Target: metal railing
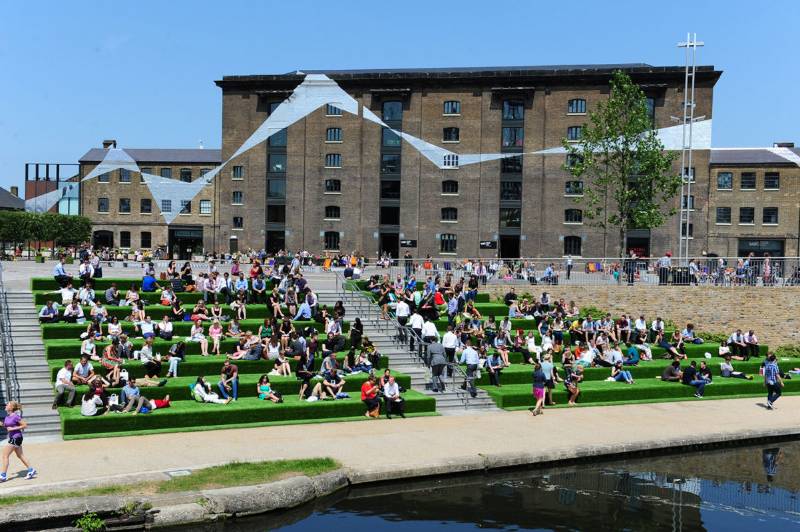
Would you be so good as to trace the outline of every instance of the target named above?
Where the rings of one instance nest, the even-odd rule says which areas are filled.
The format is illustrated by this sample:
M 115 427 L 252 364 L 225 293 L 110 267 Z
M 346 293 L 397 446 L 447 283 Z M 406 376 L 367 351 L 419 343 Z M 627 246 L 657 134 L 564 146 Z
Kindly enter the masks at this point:
M 6 403 L 12 400 L 19 400 L 19 384 L 17 380 L 15 360 L 11 335 L 11 325 L 9 317 L 9 309 L 6 291 L 3 281 L 3 267 L 0 263 L 0 361 L 3 365 L 3 395 Z

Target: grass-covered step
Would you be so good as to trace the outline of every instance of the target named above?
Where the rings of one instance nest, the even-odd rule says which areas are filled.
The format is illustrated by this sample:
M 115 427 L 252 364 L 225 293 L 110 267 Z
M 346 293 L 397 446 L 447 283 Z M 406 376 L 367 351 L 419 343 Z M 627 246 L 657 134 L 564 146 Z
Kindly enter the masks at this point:
M 273 316 L 272 308 L 262 304 L 251 303 L 246 305 L 246 311 L 247 319 L 262 319 Z M 150 316 L 152 320 L 158 321 L 166 315 L 172 318 L 171 307 L 158 304 L 153 305 L 146 305 L 144 308 L 146 315 Z M 115 317 L 124 322 L 131 315 L 132 307 L 128 306 L 104 306 L 108 313 L 108 319 Z M 220 305 L 223 316 L 230 318 L 234 317 L 237 313 L 233 312 L 228 304 Z M 82 306 L 84 314 L 87 318 L 90 316 L 91 306 Z M 184 310 L 191 315 L 194 305 L 183 305 Z M 285 316 L 292 318 L 295 316 L 289 314 L 285 306 L 282 310 Z M 207 306 L 207 312 L 210 316 L 212 305 L 210 302 Z M 63 306 L 58 309 L 63 314 Z M 278 316 L 278 320 L 283 319 Z
M 219 375 L 225 356 L 212 356 L 204 357 L 200 355 L 188 355 L 183 362 L 179 364 L 178 376 L 194 376 L 203 375 L 208 376 Z M 261 374 L 268 373 L 274 368 L 274 362 L 262 359 L 255 361 L 237 360 L 232 362 L 239 368 L 240 374 Z M 125 361 L 122 367 L 135 377 L 144 377 L 144 367 L 138 360 Z M 48 361 L 51 374 L 51 378 L 54 382 L 58 371 L 62 368 L 64 361 L 60 360 Z M 105 375 L 106 371 L 99 362 L 91 362 L 97 374 Z M 389 366 L 389 358 L 382 355 L 380 363 L 381 370 Z M 319 355 L 315 359 L 315 369 L 320 370 L 323 356 Z M 341 368 L 346 353 L 341 352 L 336 354 Z M 166 375 L 168 368 L 167 362 L 163 360 L 161 375 Z M 296 368 L 297 362 L 291 358 L 289 362 L 293 372 Z M 77 364 L 77 356 L 72 363 Z
M 88 324 L 68 323 L 57 323 L 55 324 L 42 324 L 42 338 L 46 340 L 53 339 L 75 339 L 80 338 L 81 333 L 86 331 Z M 173 332 L 175 337 L 188 336 L 194 323 L 185 321 L 183 322 L 173 322 Z M 244 331 L 251 330 L 254 334 L 263 323 L 263 319 L 249 319 L 245 320 L 240 320 L 240 329 Z M 297 331 L 302 328 L 313 327 L 320 331 L 324 330 L 324 325 L 318 322 L 309 320 L 299 320 L 292 323 Z M 345 333 L 349 330 L 349 323 L 346 322 L 342 324 L 342 328 Z M 207 335 L 211 322 L 208 321 L 203 324 Z M 103 332 L 107 333 L 107 323 L 103 325 Z M 224 329 L 228 324 L 223 324 Z
M 34 303 L 38 306 L 43 305 L 48 301 L 53 301 L 61 304 L 61 297 L 60 293 L 55 293 L 51 291 L 33 291 Z M 178 292 L 176 297 L 185 305 L 193 305 L 203 298 L 202 292 Z M 160 292 L 140 292 L 140 296 L 143 301 L 154 304 L 160 302 Z M 96 297 L 105 303 L 104 290 L 95 289 Z M 125 292 L 130 285 L 128 285 L 124 288 L 120 288 L 120 293 L 123 298 Z
M 142 394 L 149 399 L 162 399 L 168 394 L 172 400 L 193 400 L 191 388 L 196 382 L 196 376 L 187 376 L 169 379 L 164 386 L 141 387 Z M 281 376 L 269 375 L 271 388 L 285 396 L 298 395 L 301 382 L 294 376 Z M 257 373 L 239 375 L 238 394 L 239 398 L 252 397 L 258 397 L 257 384 L 261 374 Z M 351 395 L 360 394 L 361 385 L 368 379 L 369 374 L 361 372 L 348 375 L 344 375 L 345 386 L 344 391 Z M 399 386 L 409 390 L 411 384 L 410 376 L 392 371 Z M 219 394 L 217 386 L 219 379 L 219 372 L 205 375 L 207 381 L 212 387 L 212 391 Z M 77 396 L 79 397 L 88 391 L 88 386 L 77 386 Z M 108 393 L 120 393 L 120 388 L 108 388 Z M 322 377 L 317 377 L 311 380 L 312 386 L 321 381 Z
M 311 402 L 301 401 L 296 395 L 284 396 L 284 403 L 277 404 L 248 397 L 226 405 L 214 404 L 202 404 L 192 400 L 174 401 L 169 408 L 160 409 L 148 414 L 110 413 L 95 417 L 82 417 L 78 407 L 59 409 L 64 437 L 68 439 L 101 437 L 194 430 L 206 431 L 210 429 L 279 424 L 364 419 L 365 407 L 358 394 L 352 392 L 350 399 Z M 403 394 L 405 401 L 406 414 L 431 414 L 435 412 L 435 399 L 414 391 L 408 391 Z M 143 389 L 145 397 L 150 389 Z
M 145 273 L 142 271 L 139 277 L 105 277 L 92 279 L 93 288 L 97 291 L 104 291 L 111 287 L 112 283 L 116 283 L 117 287 L 123 294 L 134 283 L 141 287 L 142 279 Z M 58 284 L 53 277 L 35 277 L 30 279 L 30 289 L 33 291 L 54 291 L 60 288 Z M 73 280 L 73 286 L 78 287 L 82 284 L 81 279 L 74 275 Z M 169 284 L 168 280 L 157 279 L 158 284 L 163 287 Z M 273 281 L 265 278 L 267 286 L 271 289 Z M 249 280 L 248 270 L 245 274 L 246 278 Z M 234 279 L 238 279 L 237 275 Z
M 618 382 L 600 381 L 582 382 L 580 386 L 581 394 L 578 399 L 578 404 L 590 405 L 595 404 L 646 402 L 666 400 L 677 400 L 689 398 L 696 400 L 704 400 L 694 398 L 695 388 L 681 383 L 666 382 L 654 378 L 636 380 L 636 384 L 630 385 Z M 756 375 L 753 381 L 730 378 L 715 377 L 712 383 L 705 388 L 705 397 L 710 398 L 718 397 L 733 398 L 745 396 L 767 396 L 762 377 Z M 535 405 L 531 385 L 520 384 L 498 387 L 490 386 L 482 386 L 489 394 L 500 408 L 529 407 Z M 558 384 L 554 390 L 554 401 L 563 404 L 567 402 L 567 394 L 563 384 Z M 800 391 L 800 379 L 787 380 L 784 391 L 791 393 Z

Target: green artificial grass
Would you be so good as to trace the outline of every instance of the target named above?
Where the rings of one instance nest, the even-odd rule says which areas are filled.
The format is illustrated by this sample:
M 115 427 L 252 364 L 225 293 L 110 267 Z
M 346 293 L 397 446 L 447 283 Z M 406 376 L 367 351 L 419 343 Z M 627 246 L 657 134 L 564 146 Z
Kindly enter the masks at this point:
M 247 319 L 264 319 L 273 317 L 272 309 L 264 304 L 251 303 L 246 305 L 246 313 Z M 153 321 L 160 321 L 164 316 L 168 316 L 172 319 L 171 307 L 158 304 L 151 304 L 144 307 L 146 315 L 150 316 Z M 108 319 L 110 320 L 114 317 L 123 322 L 130 317 L 132 310 L 132 306 L 111 306 L 105 305 L 104 307 L 108 313 Z M 224 304 L 220 305 L 223 315 L 231 318 L 237 314 L 230 309 L 229 305 Z M 87 305 L 82 306 L 84 314 L 88 319 L 90 316 L 91 307 Z M 193 310 L 193 305 L 183 305 L 185 310 L 189 313 Z M 285 316 L 294 317 L 288 313 L 286 307 L 282 307 Z M 212 304 L 207 304 L 208 313 L 210 315 Z M 60 306 L 59 310 L 62 315 L 64 306 Z M 278 317 L 279 322 L 284 318 Z
M 226 405 L 218 404 L 202 404 L 192 400 L 174 401 L 169 408 L 156 410 L 149 414 L 110 413 L 92 418 L 81 416 L 79 408 L 59 408 L 63 434 L 66 440 L 78 436 L 99 437 L 132 433 L 141 434 L 167 430 L 207 430 L 213 428 L 229 428 L 233 426 L 253 426 L 277 422 L 327 421 L 364 416 L 365 408 L 359 394 L 351 393 L 350 399 L 310 402 L 302 401 L 296 395 L 284 396 L 284 403 L 278 404 L 253 398 L 244 398 Z M 414 391 L 404 392 L 406 412 L 410 414 L 435 412 L 435 399 Z M 146 397 L 148 389 L 143 389 L 143 393 Z
M 142 270 L 139 277 L 105 277 L 92 279 L 92 284 L 95 291 L 104 291 L 111 287 L 111 283 L 116 283 L 118 289 L 124 293 L 134 283 L 141 287 L 144 272 Z M 53 277 L 32 277 L 29 286 L 32 291 L 53 291 L 60 288 L 58 284 Z M 79 277 L 73 276 L 73 287 L 78 288 L 82 283 Z M 162 280 L 157 278 L 157 283 L 163 287 L 170 284 L 169 280 Z M 273 280 L 264 278 L 269 290 L 271 290 Z M 245 273 L 245 277 L 249 280 L 249 268 Z M 231 278 L 236 280 L 239 276 Z M 135 267 L 139 267 L 138 263 Z

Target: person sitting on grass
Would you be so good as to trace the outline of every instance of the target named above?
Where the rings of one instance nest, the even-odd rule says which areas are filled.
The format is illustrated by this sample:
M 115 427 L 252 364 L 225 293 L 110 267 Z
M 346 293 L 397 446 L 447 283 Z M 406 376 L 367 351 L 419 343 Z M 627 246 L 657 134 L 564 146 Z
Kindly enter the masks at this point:
M 155 329 L 159 338 L 169 341 L 173 340 L 173 335 L 174 327 L 169 315 L 164 315 L 161 321 L 156 324 Z
M 238 367 L 226 359 L 223 363 L 223 366 L 220 373 L 220 379 L 218 383 L 218 388 L 222 397 L 226 399 L 230 397 L 235 401 L 238 399 Z
M 500 354 L 498 349 L 486 359 L 485 367 L 487 370 L 491 384 L 497 387 L 501 387 L 500 381 L 500 377 L 502 370 L 505 366 L 504 362 Z
M 577 398 L 580 394 L 579 384 L 584 378 L 583 367 L 579 365 L 574 366 L 576 367 L 565 370 L 565 377 L 563 381 L 567 392 L 569 396 L 568 403 L 569 406 L 575 406 Z
M 184 321 L 186 314 L 186 310 L 184 309 L 180 300 L 176 298 L 171 307 L 171 314 L 172 320 L 176 322 L 180 322 Z
M 86 319 L 81 306 L 80 305 L 77 300 L 73 300 L 67 304 L 67 305 L 64 309 L 62 318 L 64 322 L 69 323 L 76 323 L 80 320 Z
M 274 403 L 282 403 L 283 401 L 282 397 L 275 391 L 271 387 L 268 375 L 261 375 L 257 385 L 257 392 L 259 400 L 268 400 Z
M 277 357 L 274 362 L 274 366 L 273 370 L 277 375 L 286 376 L 291 376 L 291 367 L 285 352 L 279 352 Z
M 86 355 L 81 355 L 79 364 L 73 368 L 72 382 L 77 385 L 90 385 L 97 380 L 103 381 L 102 377 L 96 374 L 92 365 L 89 361 L 89 357 Z M 106 381 L 105 386 L 109 385 Z
M 178 376 L 178 366 L 185 358 L 185 342 L 180 341 L 170 346 L 168 354 L 165 356 L 168 363 L 168 369 L 167 378 L 173 378 Z
M 682 384 L 692 386 L 696 388 L 695 397 L 702 398 L 704 394 L 704 390 L 707 383 L 699 374 L 697 368 L 697 363 L 693 360 L 687 368 L 683 372 L 681 378 Z
M 173 302 L 175 301 L 176 297 L 175 293 L 171 285 L 166 285 L 162 290 L 160 297 L 160 301 L 161 305 L 166 306 L 172 306 Z
M 142 283 L 142 292 L 154 292 L 161 289 L 161 286 L 157 282 L 155 276 L 148 272 L 143 276 Z
M 82 416 L 89 417 L 93 417 L 103 415 L 108 411 L 108 407 L 103 402 L 102 398 L 98 395 L 96 395 L 94 389 L 90 388 L 81 398 L 81 406 L 80 411 Z
M 298 380 L 301 380 L 301 384 L 299 392 L 299 397 L 301 400 L 306 397 L 307 393 L 309 396 L 312 389 L 310 381 L 315 376 L 314 367 L 314 356 L 309 356 L 308 352 L 301 355 L 301 356 L 297 366 L 296 375 Z
M 223 329 L 220 322 L 216 317 L 209 328 L 209 335 L 212 340 L 212 350 L 213 354 L 220 355 L 220 349 L 221 341 L 223 334 Z
M 630 371 L 623 369 L 623 363 L 618 361 L 612 368 L 611 372 L 611 376 L 615 381 L 620 382 L 624 382 L 628 384 L 634 384 L 634 381 L 630 372 Z
M 725 355 L 724 360 L 720 365 L 721 376 L 725 378 L 736 378 L 748 380 L 753 380 L 753 376 L 749 376 L 744 373 L 739 371 L 735 371 L 733 366 L 731 362 L 731 355 Z
M 200 299 L 193 308 L 191 315 L 191 320 L 196 322 L 197 321 L 205 321 L 210 319 L 208 310 L 204 301 L 205 300 Z
M 378 394 L 379 388 L 376 383 L 375 375 L 370 375 L 367 381 L 362 384 L 361 391 L 361 400 L 366 405 L 367 409 L 364 417 L 372 418 L 376 418 L 379 416 L 380 406 L 380 402 L 377 396 Z
M 205 336 L 204 331 L 201 320 L 197 319 L 191 329 L 189 338 L 187 340 L 192 342 L 196 342 L 200 344 L 202 356 L 208 356 L 208 341 Z
M 758 357 L 760 353 L 759 352 L 759 342 L 757 337 L 753 330 L 749 330 L 744 336 L 744 340 L 746 348 L 745 351 L 747 357 Z
M 240 323 L 237 317 L 233 317 L 229 323 L 225 335 L 226 337 L 235 338 L 240 337 L 242 333 Z
M 665 359 L 669 359 L 680 360 L 687 357 L 679 352 L 679 346 L 682 346 L 683 342 L 680 337 L 680 333 L 676 332 L 678 335 L 677 344 L 672 344 L 666 340 L 663 335 L 659 337 L 661 338 L 658 342 L 658 346 L 664 349 L 665 352 L 662 358 Z
M 732 333 L 728 339 L 727 344 L 733 359 L 747 361 L 749 357 L 747 346 L 744 335 L 741 329 L 738 329 Z
M 155 338 L 156 334 L 156 324 L 152 322 L 150 315 L 145 316 L 144 320 L 140 322 L 135 324 L 135 330 L 139 331 L 142 337 L 146 340 Z
M 126 292 L 124 300 L 120 301 L 120 305 L 125 306 L 136 306 L 140 300 L 139 288 L 136 283 L 132 283 L 130 287 Z
M 235 317 L 243 320 L 247 319 L 246 299 L 243 294 L 238 294 L 235 300 L 231 301 L 230 307 L 231 311 Z
M 46 324 L 47 323 L 57 323 L 59 320 L 58 307 L 49 299 L 41 309 L 38 314 L 40 323 Z
M 139 301 L 132 305 L 131 310 L 131 314 L 125 320 L 132 322 L 137 326 L 140 322 L 144 321 L 146 315 L 143 303 Z
M 217 394 L 212 392 L 209 384 L 205 380 L 203 375 L 197 377 L 196 383 L 193 388 L 193 396 L 195 401 L 203 403 L 226 404 L 230 403 L 233 399 L 231 396 L 226 399 L 221 399 Z
M 623 366 L 637 366 L 641 360 L 641 356 L 639 350 L 635 346 L 630 343 L 626 343 L 626 350 L 625 359 L 623 362 Z
M 660 377 L 661 380 L 667 382 L 680 382 L 682 378 L 683 373 L 680 367 L 680 361 L 674 360 L 671 364 L 664 369 Z
M 317 383 L 312 394 L 323 400 L 329 397 L 333 400 L 344 389 L 345 381 L 337 369 L 324 376 L 323 382 Z
M 405 403 L 400 393 L 400 387 L 396 382 L 394 376 L 390 375 L 389 374 L 387 382 L 384 383 L 383 388 L 383 393 L 386 410 L 387 419 L 392 419 L 392 414 L 397 413 L 401 418 L 405 418 L 404 409 Z

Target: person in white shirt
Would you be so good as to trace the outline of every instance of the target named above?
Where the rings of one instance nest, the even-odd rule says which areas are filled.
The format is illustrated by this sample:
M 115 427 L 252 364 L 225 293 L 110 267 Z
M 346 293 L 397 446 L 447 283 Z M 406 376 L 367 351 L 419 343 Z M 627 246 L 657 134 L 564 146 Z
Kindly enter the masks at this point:
M 162 319 L 157 325 L 158 335 L 161 338 L 165 340 L 172 340 L 173 336 L 173 325 L 169 317 L 170 316 L 165 315 Z
M 78 296 L 80 301 L 82 305 L 93 305 L 95 298 L 95 292 L 92 287 L 91 283 L 87 283 L 85 286 L 80 289 Z
M 63 321 L 70 323 L 75 323 L 79 320 L 84 319 L 84 313 L 82 307 L 76 302 L 70 302 L 65 308 L 63 314 Z
M 460 345 L 459 337 L 453 332 L 453 327 L 449 324 L 446 332 L 443 336 L 441 342 L 444 349 L 445 355 L 448 363 L 454 363 L 457 350 Z M 448 367 L 446 365 L 443 372 L 445 380 L 448 376 Z
M 746 357 L 755 357 L 759 356 L 759 342 L 754 330 L 750 330 L 744 335 L 744 339 L 746 347 Z
M 657 343 L 663 335 L 664 331 L 664 324 L 663 320 L 659 317 L 652 321 L 650 333 L 651 334 L 650 343 Z
M 140 331 L 143 338 L 147 339 L 155 337 L 155 325 L 152 321 L 150 316 L 145 316 L 145 320 L 136 324 L 136 329 Z
M 66 286 L 55 291 L 52 293 L 58 293 L 61 295 L 62 305 L 67 305 L 72 302 L 77 292 L 73 287 L 71 282 L 68 282 Z
M 75 387 L 72 383 L 73 366 L 72 361 L 68 360 L 64 362 L 64 367 L 58 371 L 54 386 L 56 392 L 52 406 L 53 410 L 57 409 L 63 398 L 66 396 L 65 406 L 69 407 L 73 406 L 75 398 Z
M 401 327 L 399 333 L 400 341 L 405 343 L 407 336 L 406 327 L 411 313 L 409 304 L 402 298 L 397 301 L 395 311 L 395 315 L 398 322 Z
M 543 351 L 542 348 L 537 345 L 536 340 L 535 332 L 532 330 L 530 330 L 526 338 L 526 349 L 529 355 L 528 358 L 530 359 L 534 358 L 538 361 L 540 358 Z
M 636 320 L 635 321 L 634 325 L 634 329 L 640 334 L 647 331 L 647 323 L 645 317 L 644 319 L 644 315 L 640 315 L 638 319 Z
M 431 342 L 435 340 L 439 340 L 440 336 L 434 322 L 430 320 L 423 322 L 422 331 L 422 337 L 423 341 L 427 342 Z
M 405 418 L 404 411 L 404 401 L 400 394 L 399 386 L 396 382 L 394 376 L 390 376 L 388 380 L 384 385 L 383 391 L 387 418 L 390 419 L 393 413 L 397 413 L 400 417 Z
M 421 338 L 422 336 L 422 331 L 424 320 L 420 314 L 415 310 L 409 318 L 409 325 L 412 330 L 415 334 L 411 336 L 410 345 L 411 350 L 413 351 L 415 346 L 414 339 L 415 335 Z
M 97 416 L 106 413 L 107 409 L 104 405 L 101 397 L 95 394 L 91 388 L 82 398 L 80 411 L 82 416 L 89 417 Z

